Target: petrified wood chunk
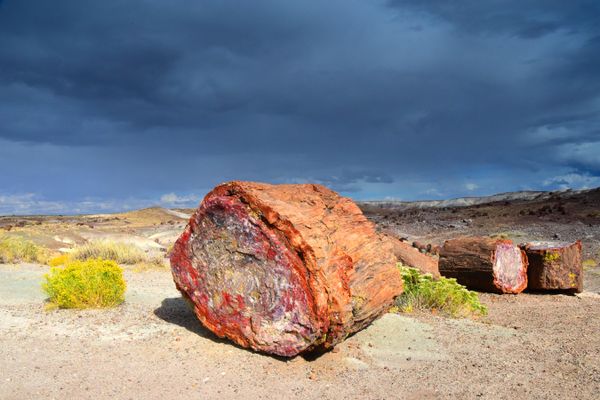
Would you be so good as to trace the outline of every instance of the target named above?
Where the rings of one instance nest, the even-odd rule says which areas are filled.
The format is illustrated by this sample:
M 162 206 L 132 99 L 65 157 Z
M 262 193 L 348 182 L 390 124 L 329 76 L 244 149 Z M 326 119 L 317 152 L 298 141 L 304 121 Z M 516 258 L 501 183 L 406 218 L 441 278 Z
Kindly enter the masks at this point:
M 530 290 L 540 290 L 581 292 L 583 288 L 582 247 L 580 240 L 573 243 L 563 242 L 532 242 L 521 245 L 521 247 L 526 253 L 529 261 L 528 276 L 529 283 L 528 286 Z
M 438 268 L 438 260 L 435 258 L 426 254 L 421 253 L 418 249 L 412 246 L 408 243 L 388 235 L 393 245 L 393 252 L 398 261 L 404 265 L 418 269 L 422 273 L 430 273 L 436 280 L 441 276 Z
M 320 185 L 275 185 L 247 182 L 232 182 L 218 186 L 206 196 L 173 249 L 171 263 L 174 280 L 178 289 L 193 303 L 196 315 L 205 326 L 220 337 L 227 337 L 242 346 L 277 355 L 292 356 L 304 351 L 330 348 L 351 334 L 363 328 L 387 310 L 402 289 L 402 283 L 390 241 L 376 233 L 373 224 L 367 220 L 353 202 Z
M 519 293 L 527 287 L 527 259 L 525 253 L 509 240 L 495 239 L 484 237 L 463 237 L 446 241 L 440 251 L 439 270 L 442 276 L 456 278 L 459 283 L 476 290 L 503 293 Z

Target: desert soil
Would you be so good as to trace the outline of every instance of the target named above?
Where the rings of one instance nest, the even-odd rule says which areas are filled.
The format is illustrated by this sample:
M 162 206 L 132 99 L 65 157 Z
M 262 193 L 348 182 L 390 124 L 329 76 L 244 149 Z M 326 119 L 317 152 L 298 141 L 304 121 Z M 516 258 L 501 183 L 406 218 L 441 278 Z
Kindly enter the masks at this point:
M 203 328 L 174 288 L 168 271 L 127 272 L 128 290 L 126 304 L 115 309 L 79 311 L 67 310 L 45 311 L 39 283 L 47 267 L 33 265 L 3 266 L 0 277 L 0 364 L 1 368 L 0 397 L 4 399 L 120 398 L 127 399 L 212 398 L 315 398 L 337 399 L 356 398 L 377 399 L 400 398 L 412 399 L 479 398 L 502 399 L 565 398 L 596 399 L 600 389 L 600 298 L 590 293 L 580 296 L 523 294 L 518 296 L 482 295 L 482 299 L 489 307 L 489 316 L 479 320 L 456 320 L 427 314 L 407 315 L 388 314 L 367 329 L 351 337 L 331 352 L 312 358 L 279 359 L 245 350 L 215 337 Z
M 535 399 L 558 398 L 597 399 L 600 391 L 600 304 L 597 266 L 586 270 L 586 291 L 579 296 L 524 293 L 516 296 L 481 294 L 481 299 L 489 308 L 489 316 L 474 320 L 449 318 L 428 314 L 388 314 L 324 355 L 282 359 L 247 351 L 216 337 L 202 327 L 174 287 L 168 268 L 144 271 L 125 270 L 128 287 L 125 304 L 111 310 L 46 310 L 40 286 L 46 265 L 0 265 L 0 399 L 114 399 L 239 398 L 344 399 L 353 398 L 376 399 Z M 546 215 L 523 222 L 511 217 L 518 205 L 504 204 L 497 207 L 433 211 L 366 210 L 381 229 L 416 240 L 435 242 L 458 234 L 507 232 L 522 237 L 542 238 L 557 234 L 566 239 L 582 234 L 587 258 L 596 257 L 600 236 L 597 222 L 583 219 L 546 220 Z M 0 218 L 0 227 L 11 225 L 10 233 L 26 236 L 55 249 L 92 238 L 128 238 L 151 249 L 155 243 L 165 250 L 184 224 L 186 217 L 154 209 L 128 215 L 77 217 Z

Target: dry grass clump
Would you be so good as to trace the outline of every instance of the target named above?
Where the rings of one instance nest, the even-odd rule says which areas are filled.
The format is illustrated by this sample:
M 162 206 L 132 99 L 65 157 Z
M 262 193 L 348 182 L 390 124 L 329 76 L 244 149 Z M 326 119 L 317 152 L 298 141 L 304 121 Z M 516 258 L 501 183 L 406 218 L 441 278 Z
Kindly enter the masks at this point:
M 44 277 L 45 281 L 41 286 L 49 297 L 49 308 L 94 308 L 111 307 L 121 304 L 124 300 L 124 295 L 126 287 L 122 269 L 115 261 L 98 259 L 92 259 L 85 261 L 69 261 L 64 268 L 54 267 Z
M 481 316 L 487 314 L 487 308 L 479 302 L 479 298 L 476 292 L 470 291 L 463 286 L 457 283 L 455 279 L 441 277 L 440 279 L 436 280 L 429 274 L 422 274 L 416 269 L 399 265 L 404 284 L 404 291 L 397 299 L 395 303 L 396 309 L 405 312 L 412 312 L 416 310 L 429 310 L 438 312 L 453 317 L 458 317 Z
M 138 247 L 134 245 L 126 243 L 104 240 L 94 241 L 75 247 L 71 253 L 52 260 L 62 266 L 69 260 L 79 260 L 83 261 L 98 258 L 115 261 L 119 264 L 132 265 L 136 265 L 137 269 L 141 270 L 155 268 L 163 268 L 165 265 L 163 255 L 158 253 L 147 253 Z
M 160 268 L 166 268 L 165 259 L 161 254 L 151 254 L 146 256 L 146 260 L 142 262 L 135 264 L 134 271 L 139 272 L 147 270 L 155 269 Z
M 115 261 L 120 264 L 129 264 L 131 265 L 140 263 L 146 260 L 146 254 L 139 247 L 130 244 L 105 240 L 100 240 L 98 241 L 92 241 L 74 248 L 70 255 L 71 259 L 76 260 L 85 260 L 101 258 L 102 259 Z
M 18 236 L 0 235 L 0 263 L 18 263 L 22 262 L 37 263 L 45 263 L 48 256 L 48 252 L 46 249 L 35 244 L 31 241 Z

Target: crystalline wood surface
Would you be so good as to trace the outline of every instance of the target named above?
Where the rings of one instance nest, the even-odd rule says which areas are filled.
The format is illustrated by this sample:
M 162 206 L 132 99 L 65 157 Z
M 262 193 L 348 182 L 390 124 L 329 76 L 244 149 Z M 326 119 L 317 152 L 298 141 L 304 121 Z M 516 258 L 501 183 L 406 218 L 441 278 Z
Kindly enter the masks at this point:
M 291 356 L 307 350 L 332 347 L 350 334 L 363 328 L 387 310 L 403 288 L 391 242 L 376 233 L 374 227 L 353 202 L 320 185 L 272 185 L 248 182 L 232 182 L 219 186 L 207 195 L 174 247 L 171 258 L 172 271 L 177 287 L 193 304 L 197 316 L 206 327 L 221 337 L 227 337 L 242 346 L 278 355 Z

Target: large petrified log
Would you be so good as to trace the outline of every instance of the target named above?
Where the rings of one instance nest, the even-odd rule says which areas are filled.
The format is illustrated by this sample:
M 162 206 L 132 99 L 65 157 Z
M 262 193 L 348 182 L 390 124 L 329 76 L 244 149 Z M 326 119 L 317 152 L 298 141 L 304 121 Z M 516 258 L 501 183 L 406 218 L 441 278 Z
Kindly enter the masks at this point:
M 353 202 L 320 185 L 275 185 L 247 182 L 232 182 L 218 186 L 206 196 L 173 249 L 171 259 L 172 272 L 177 288 L 194 306 L 195 313 L 205 326 L 220 337 L 227 337 L 242 346 L 282 356 L 292 356 L 304 351 L 330 348 L 351 334 L 363 328 L 387 310 L 402 289 L 402 283 L 390 241 L 376 233 L 373 224 L 367 220 Z
M 520 246 L 526 253 L 529 261 L 528 274 L 528 288 L 532 290 L 581 292 L 583 288 L 582 247 L 580 240 L 573 243 L 563 242 L 533 242 L 524 244 Z
M 456 278 L 458 283 L 462 284 L 469 288 L 482 291 L 502 293 L 519 293 L 527 287 L 527 259 L 525 253 L 509 240 L 495 239 L 484 237 L 462 237 L 446 241 L 440 251 L 439 270 L 442 276 Z

